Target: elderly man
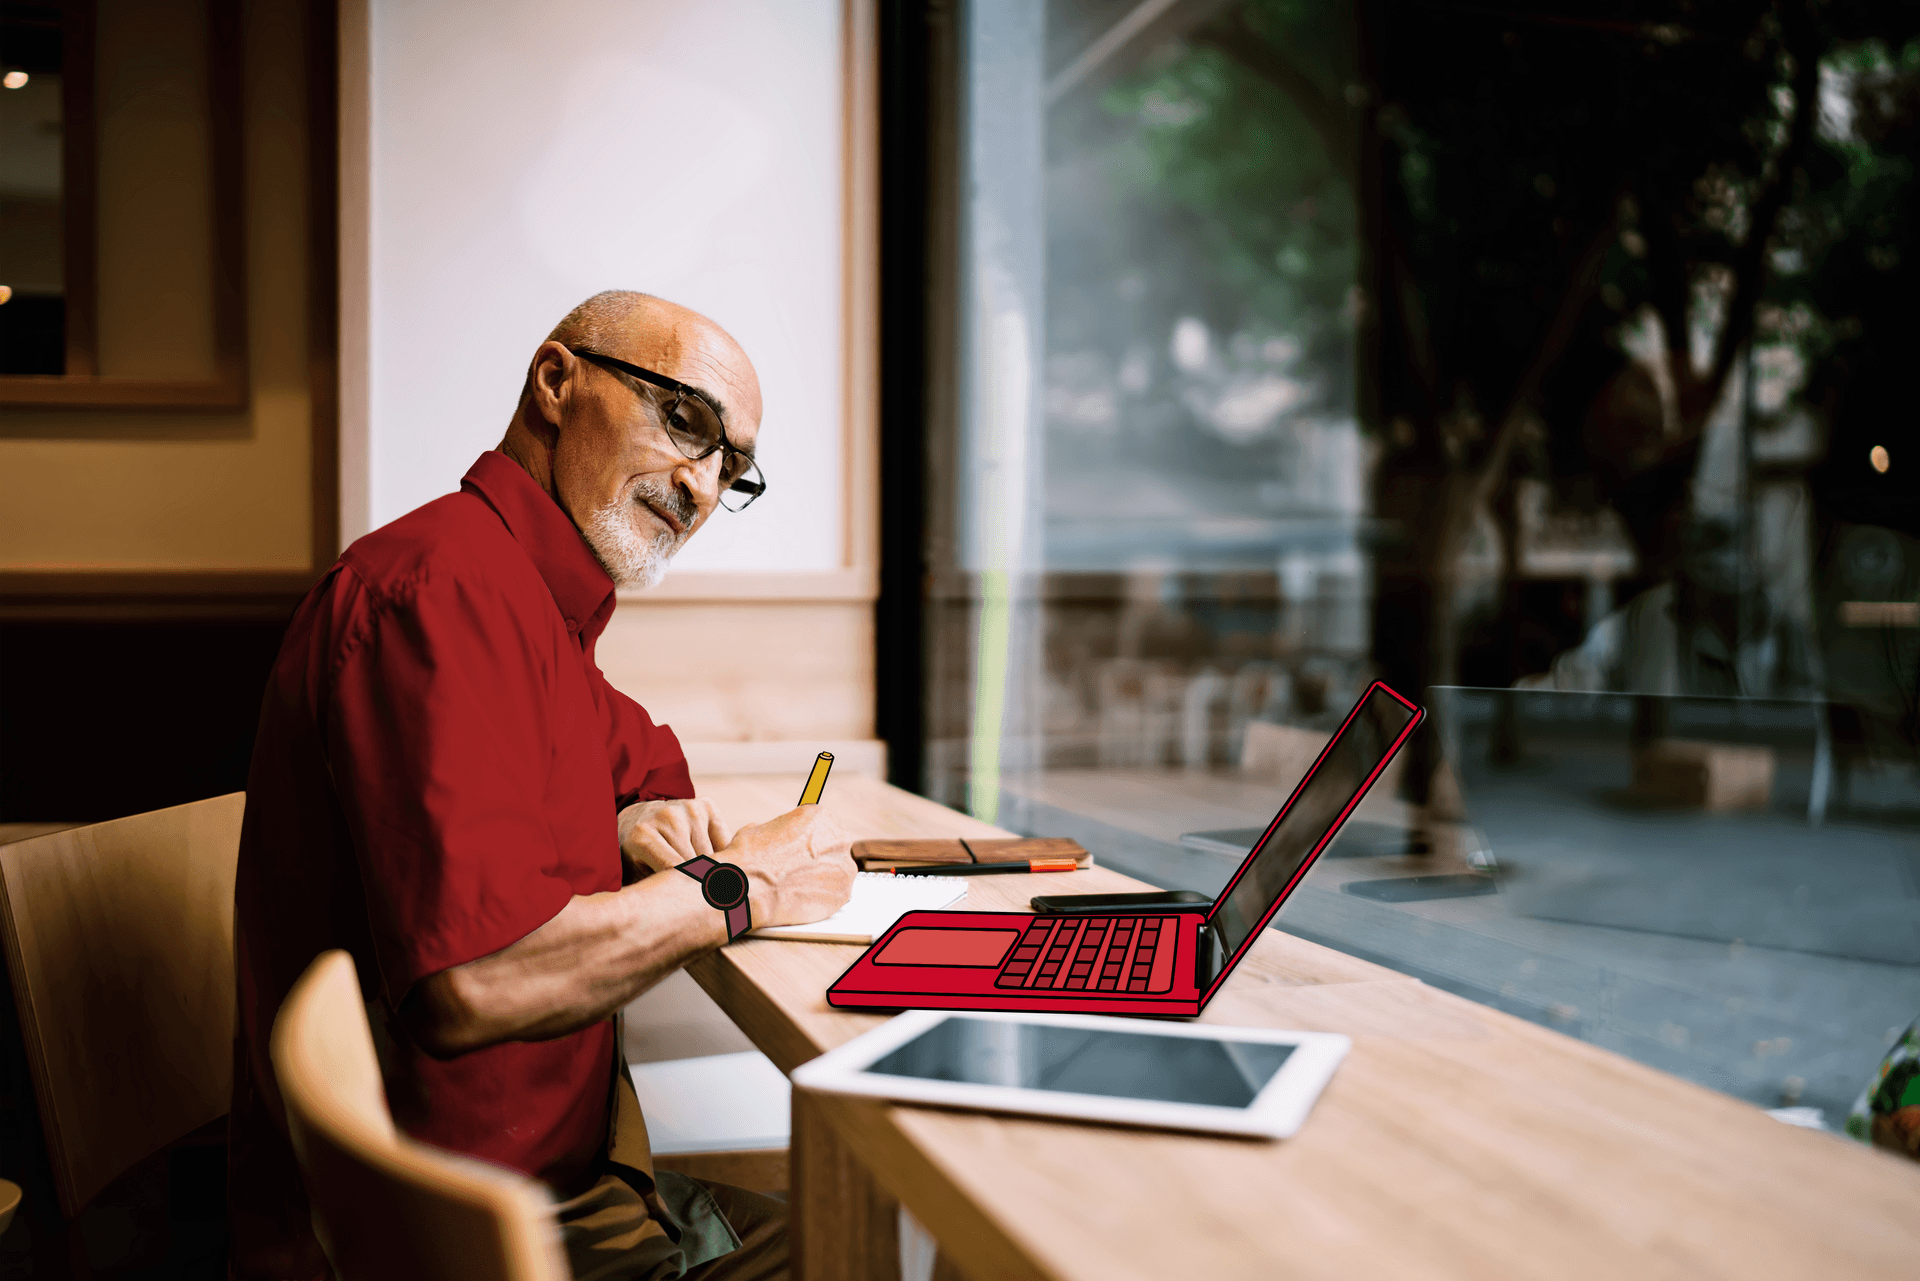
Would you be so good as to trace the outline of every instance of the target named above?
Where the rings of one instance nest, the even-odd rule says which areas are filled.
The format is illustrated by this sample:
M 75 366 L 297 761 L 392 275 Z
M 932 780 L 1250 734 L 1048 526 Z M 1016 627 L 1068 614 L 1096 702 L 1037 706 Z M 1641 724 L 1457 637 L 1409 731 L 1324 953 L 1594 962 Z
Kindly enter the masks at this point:
M 308 1278 L 326 1275 L 289 1144 L 267 1050 L 273 1018 L 295 979 L 322 950 L 345 947 L 356 958 L 395 1122 L 415 1139 L 538 1177 L 552 1188 L 576 1276 L 754 1278 L 785 1275 L 784 1207 L 772 1199 L 655 1170 L 617 1044 L 614 1015 L 663 976 L 750 925 L 817 920 L 846 901 L 854 871 L 844 836 L 818 806 L 732 833 L 694 792 L 677 739 L 601 676 L 593 652 L 622 588 L 656 584 L 672 554 L 722 505 L 738 511 L 764 488 L 753 458 L 762 403 L 755 374 L 740 346 L 707 318 L 644 294 L 604 293 L 581 304 L 537 350 L 505 440 L 470 468 L 460 488 L 354 543 L 311 592 L 292 619 L 264 701 L 249 783 L 236 893 L 239 1005 L 229 1196 L 233 1270 L 241 1277 Z M 659 654 L 669 672 L 701 661 L 698 655 Z

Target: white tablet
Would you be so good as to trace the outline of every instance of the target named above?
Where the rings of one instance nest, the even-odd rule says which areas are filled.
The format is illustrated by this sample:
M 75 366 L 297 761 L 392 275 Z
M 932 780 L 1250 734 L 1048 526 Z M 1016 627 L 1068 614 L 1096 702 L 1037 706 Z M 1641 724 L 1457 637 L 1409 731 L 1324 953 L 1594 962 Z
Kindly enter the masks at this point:
M 1296 1132 L 1351 1044 L 1345 1035 L 1156 1022 L 1086 1015 L 948 1010 L 908 1012 L 794 1070 L 793 1084 L 825 1092 L 875 1096 L 908 1102 L 1161 1128 L 1280 1138 Z

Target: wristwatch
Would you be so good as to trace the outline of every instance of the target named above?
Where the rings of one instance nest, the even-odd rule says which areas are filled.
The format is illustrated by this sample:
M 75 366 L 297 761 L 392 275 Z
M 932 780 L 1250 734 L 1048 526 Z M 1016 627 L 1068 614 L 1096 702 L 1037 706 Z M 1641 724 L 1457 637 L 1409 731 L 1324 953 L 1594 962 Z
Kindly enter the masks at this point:
M 708 856 L 697 856 L 677 865 L 678 870 L 701 882 L 703 896 L 709 905 L 725 913 L 729 940 L 737 939 L 752 928 L 749 898 L 749 883 L 746 873 L 736 865 L 718 862 Z

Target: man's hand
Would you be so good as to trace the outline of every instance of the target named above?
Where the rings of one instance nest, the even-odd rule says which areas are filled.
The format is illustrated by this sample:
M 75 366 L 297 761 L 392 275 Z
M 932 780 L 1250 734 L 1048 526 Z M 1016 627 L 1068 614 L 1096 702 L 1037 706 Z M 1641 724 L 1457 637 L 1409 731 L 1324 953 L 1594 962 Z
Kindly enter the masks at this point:
M 732 838 L 729 828 L 709 800 L 691 799 L 642 802 L 623 809 L 616 819 L 623 864 L 623 884 L 630 884 L 654 872 L 668 869 L 697 856 L 716 857 Z
M 856 867 L 850 853 L 850 839 L 830 813 L 818 804 L 799 807 L 765 823 L 743 827 L 716 857 L 741 867 L 749 876 L 752 922 L 757 926 L 807 923 L 825 918 L 845 904 L 851 892 Z

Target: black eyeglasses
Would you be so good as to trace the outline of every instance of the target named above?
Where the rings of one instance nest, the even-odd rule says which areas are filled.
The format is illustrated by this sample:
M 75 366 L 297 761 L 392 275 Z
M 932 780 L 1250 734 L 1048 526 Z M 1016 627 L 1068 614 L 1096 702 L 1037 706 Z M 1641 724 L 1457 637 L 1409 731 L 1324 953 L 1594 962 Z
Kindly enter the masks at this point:
M 729 511 L 741 511 L 766 491 L 766 483 L 753 457 L 728 441 L 719 412 L 696 388 L 622 360 L 590 349 L 569 347 L 574 355 L 610 370 L 620 372 L 669 394 L 659 399 L 660 419 L 667 436 L 686 458 L 699 462 L 719 450 L 723 454 L 719 485 L 721 505 Z

